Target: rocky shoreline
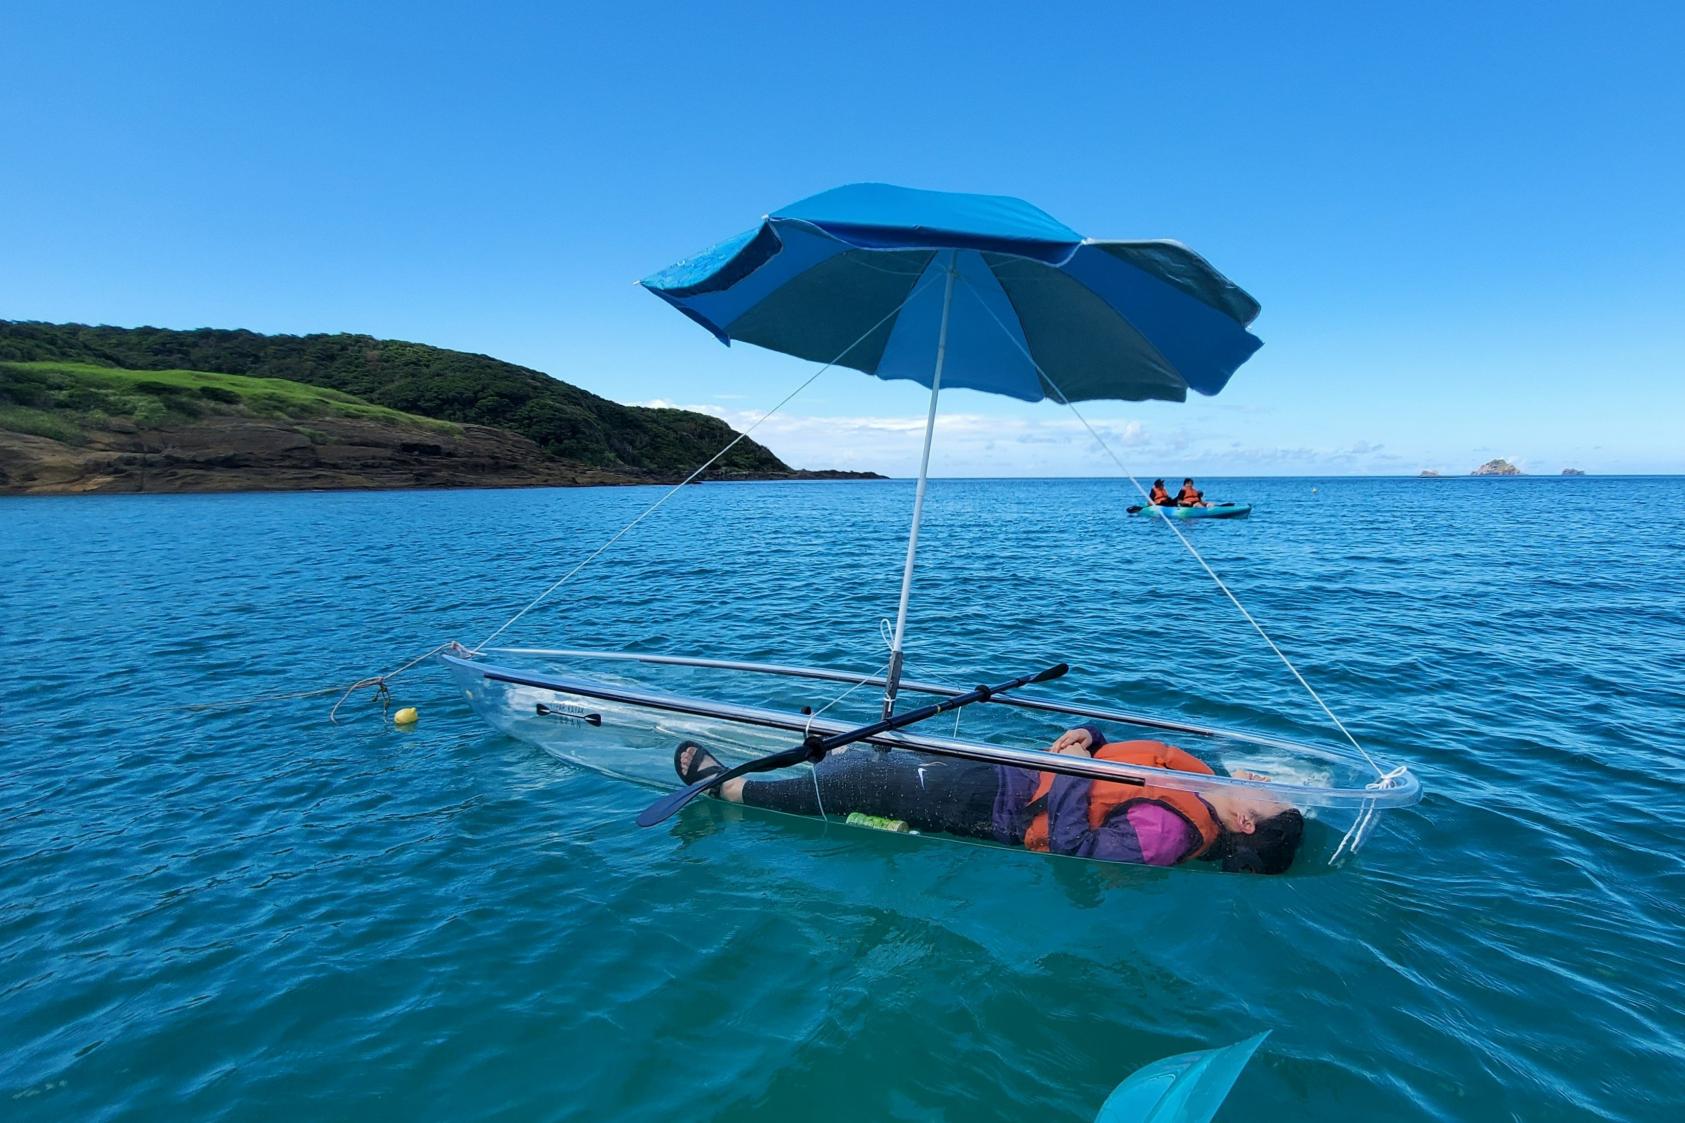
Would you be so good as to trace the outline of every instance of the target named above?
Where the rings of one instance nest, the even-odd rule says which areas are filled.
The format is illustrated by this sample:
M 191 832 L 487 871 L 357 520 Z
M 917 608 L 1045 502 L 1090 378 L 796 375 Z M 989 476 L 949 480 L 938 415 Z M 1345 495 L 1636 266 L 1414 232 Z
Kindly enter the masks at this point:
M 472 425 L 418 428 L 356 418 L 322 417 L 307 421 L 222 415 L 187 424 L 145 429 L 114 419 L 107 427 L 88 431 L 79 445 L 28 433 L 0 431 L 0 495 L 55 495 L 115 493 L 192 493 L 485 487 L 489 488 L 673 484 L 683 477 L 609 470 L 546 455 L 534 442 L 506 430 Z M 782 472 L 726 472 L 706 474 L 704 481 L 880 479 L 872 473 L 790 470 Z

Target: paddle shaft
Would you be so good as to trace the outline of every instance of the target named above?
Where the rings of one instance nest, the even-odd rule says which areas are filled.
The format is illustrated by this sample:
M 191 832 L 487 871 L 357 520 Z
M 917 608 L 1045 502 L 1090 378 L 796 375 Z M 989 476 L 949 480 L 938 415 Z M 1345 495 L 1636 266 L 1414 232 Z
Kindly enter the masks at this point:
M 1019 687 L 1060 677 L 1069 671 L 1068 664 L 1061 663 L 1041 672 L 1024 676 L 992 687 L 981 685 L 966 693 L 849 731 L 819 740 L 816 750 L 820 755 L 872 737 L 884 732 L 904 727 L 976 702 L 987 702 L 993 694 L 1008 691 Z
M 1069 670 L 1067 663 L 1060 663 L 1052 667 L 993 686 L 980 685 L 971 691 L 861 727 L 827 737 L 810 735 L 801 745 L 739 764 L 721 773 L 701 779 L 655 802 L 639 814 L 636 821 L 640 827 L 649 827 L 666 820 L 704 791 L 745 774 L 774 770 L 807 761 L 816 762 L 832 751 L 895 729 L 899 729 L 970 704 L 987 701 L 995 694 L 1064 676 Z

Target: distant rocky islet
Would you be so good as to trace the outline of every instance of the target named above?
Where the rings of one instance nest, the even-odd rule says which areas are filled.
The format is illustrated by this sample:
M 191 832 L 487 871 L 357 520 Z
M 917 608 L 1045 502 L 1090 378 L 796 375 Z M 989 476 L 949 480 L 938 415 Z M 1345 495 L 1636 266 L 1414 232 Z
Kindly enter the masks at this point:
M 1495 477 L 1517 477 L 1527 475 L 1505 458 L 1495 458 L 1468 472 L 1468 476 Z M 1575 477 L 1587 475 L 1583 469 L 1568 467 L 1561 470 L 1561 475 L 1565 477 Z M 1424 469 L 1418 473 L 1418 478 L 1445 478 L 1439 471 L 1432 469 Z

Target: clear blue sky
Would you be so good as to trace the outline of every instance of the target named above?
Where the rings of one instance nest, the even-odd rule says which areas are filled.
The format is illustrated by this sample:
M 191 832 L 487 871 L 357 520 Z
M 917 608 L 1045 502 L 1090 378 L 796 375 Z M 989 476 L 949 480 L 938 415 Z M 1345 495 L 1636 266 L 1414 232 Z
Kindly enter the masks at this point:
M 794 199 L 856 179 L 1024 196 L 1092 237 L 1178 237 L 1260 299 L 1263 348 L 1218 399 L 1096 407 L 1145 474 L 1460 471 L 1500 454 L 1531 470 L 1685 472 L 1685 17 L 1679 4 L 906 4 L 858 0 L 845 4 L 97 4 L 11 0 L 0 20 L 6 43 L 0 93 L 0 318 L 296 332 L 351 330 L 482 352 L 534 366 L 621 402 L 665 401 L 714 409 L 737 421 L 807 375 L 801 363 L 748 348 L 725 349 L 630 282 Z M 833 371 L 757 435 L 793 462 L 911 472 L 924 396 L 917 388 Z M 1106 474 L 1057 409 L 954 392 L 933 469 L 944 474 Z

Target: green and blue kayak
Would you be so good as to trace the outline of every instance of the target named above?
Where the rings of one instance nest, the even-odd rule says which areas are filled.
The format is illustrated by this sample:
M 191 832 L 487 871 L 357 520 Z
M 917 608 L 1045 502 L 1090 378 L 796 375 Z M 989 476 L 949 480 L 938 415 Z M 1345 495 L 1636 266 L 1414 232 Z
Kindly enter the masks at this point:
M 1252 505 L 1246 504 L 1225 503 L 1204 507 L 1154 506 L 1130 506 L 1127 512 L 1132 515 L 1142 515 L 1181 519 L 1224 518 L 1246 518 L 1252 510 Z

